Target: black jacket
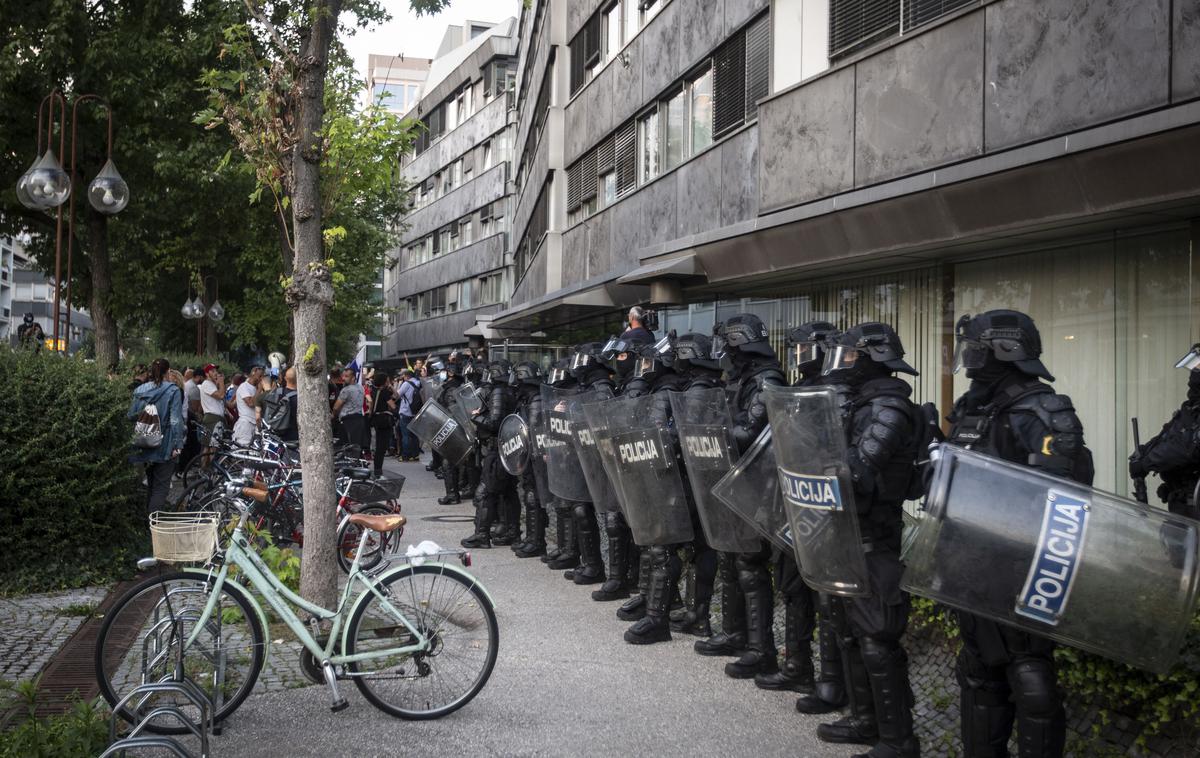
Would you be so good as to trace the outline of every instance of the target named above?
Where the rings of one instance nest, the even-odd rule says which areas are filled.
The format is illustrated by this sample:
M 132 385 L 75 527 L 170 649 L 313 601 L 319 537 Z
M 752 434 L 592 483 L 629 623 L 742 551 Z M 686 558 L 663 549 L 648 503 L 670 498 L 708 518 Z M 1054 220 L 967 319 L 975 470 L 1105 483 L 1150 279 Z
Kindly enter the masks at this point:
M 517 398 L 513 388 L 506 383 L 496 383 L 483 386 L 484 395 L 486 399 L 484 407 L 480 413 L 474 417 L 473 421 L 481 439 L 494 439 L 498 433 L 501 424 L 505 417 L 515 412 L 517 408 Z
M 763 388 L 769 385 L 786 386 L 787 383 L 777 360 L 773 359 L 751 361 L 737 367 L 725 384 L 733 425 L 732 431 L 740 453 L 745 453 L 768 423 L 766 406 L 762 396 Z

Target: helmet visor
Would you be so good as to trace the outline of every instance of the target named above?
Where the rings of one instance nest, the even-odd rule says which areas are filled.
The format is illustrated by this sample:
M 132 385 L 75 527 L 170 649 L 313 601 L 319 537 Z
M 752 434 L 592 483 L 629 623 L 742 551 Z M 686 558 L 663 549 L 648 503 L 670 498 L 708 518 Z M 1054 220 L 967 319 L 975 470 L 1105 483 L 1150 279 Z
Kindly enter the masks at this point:
M 811 341 L 797 343 L 790 348 L 788 352 L 789 369 L 794 370 L 800 370 L 801 367 L 815 363 L 821 359 L 821 349 L 819 343 Z
M 1200 369 L 1200 342 L 1192 347 L 1190 351 L 1186 354 L 1176 363 L 1175 368 L 1180 369 L 1186 369 L 1190 371 L 1194 371 Z
M 712 347 L 711 358 L 715 360 L 719 360 L 725 356 L 727 352 L 727 343 L 724 337 L 719 335 L 715 335 L 712 340 Z
M 643 356 L 635 359 L 633 375 L 636 378 L 642 378 L 648 375 L 652 376 L 655 372 L 657 360 L 653 357 Z
M 591 365 L 594 361 L 593 356 L 583 353 L 576 353 L 571 357 L 570 370 L 572 371 L 581 370 Z
M 567 376 L 567 370 L 559 367 L 554 367 L 550 369 L 547 378 L 547 382 L 553 385 L 561 382 L 565 380 Z
M 729 346 L 738 347 L 760 340 L 761 336 L 747 324 L 734 324 L 725 326 L 722 331 L 722 335 Z
M 614 356 L 629 349 L 628 341 L 615 337 L 610 337 L 601 350 L 601 357 L 607 360 L 612 360 Z
M 822 374 L 827 375 L 837 371 L 853 368 L 859 359 L 860 352 L 855 346 L 837 345 L 826 353 L 823 366 Z
M 957 342 L 955 355 L 953 372 L 957 374 L 964 369 L 969 370 L 982 368 L 986 364 L 990 349 L 987 344 L 981 341 L 960 337 Z

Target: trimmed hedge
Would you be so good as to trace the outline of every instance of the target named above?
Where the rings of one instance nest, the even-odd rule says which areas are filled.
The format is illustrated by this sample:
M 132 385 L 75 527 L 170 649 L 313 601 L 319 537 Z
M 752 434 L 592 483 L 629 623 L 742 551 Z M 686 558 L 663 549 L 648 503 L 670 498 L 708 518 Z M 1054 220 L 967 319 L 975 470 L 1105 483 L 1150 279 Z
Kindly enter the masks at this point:
M 0 551 L 0 594 L 22 593 L 98 584 L 132 572 L 136 557 L 148 554 L 149 546 L 140 469 L 127 461 L 132 425 L 124 418 L 131 399 L 124 380 L 110 380 L 93 364 L 48 353 L 0 350 Z

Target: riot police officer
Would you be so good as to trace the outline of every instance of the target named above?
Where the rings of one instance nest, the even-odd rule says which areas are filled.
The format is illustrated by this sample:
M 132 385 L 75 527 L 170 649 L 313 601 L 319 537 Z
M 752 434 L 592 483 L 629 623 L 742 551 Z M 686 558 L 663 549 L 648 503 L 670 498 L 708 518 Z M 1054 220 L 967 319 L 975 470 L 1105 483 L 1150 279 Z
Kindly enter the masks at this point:
M 848 441 L 846 460 L 853 483 L 856 510 L 868 574 L 868 596 L 832 600 L 843 606 L 838 635 L 851 713 L 836 722 L 818 726 L 818 739 L 829 742 L 873 745 L 866 757 L 919 756 L 919 744 L 913 732 L 912 703 L 906 653 L 900 641 L 907 624 L 910 600 L 900 589 L 901 565 L 902 504 L 921 484 L 916 466 L 920 411 L 910 399 L 911 387 L 894 373 L 918 374 L 903 358 L 905 349 L 891 325 L 871 321 L 853 327 L 830 339 L 823 371 L 826 383 L 834 387 L 844 407 Z
M 776 582 L 785 603 L 785 661 L 777 673 L 756 675 L 755 682 L 758 687 L 771 690 L 812 691 L 797 700 L 797 710 L 808 714 L 824 714 L 842 707 L 846 704 L 841 658 L 837 645 L 836 631 L 828 619 L 836 612 L 828 597 L 821 599 L 801 578 L 794 552 L 780 550 L 776 562 Z M 789 371 L 794 375 L 793 386 L 815 386 L 823 382 L 821 372 L 825 356 L 825 343 L 837 333 L 834 325 L 823 320 L 803 324 L 789 331 L 786 341 Z M 819 601 L 822 607 L 819 641 L 821 676 L 815 683 L 811 652 L 811 640 L 816 624 L 816 609 Z
M 1170 512 L 1195 519 L 1200 517 L 1200 505 L 1196 501 L 1197 484 L 1200 478 L 1200 383 L 1200 342 L 1176 363 L 1176 367 L 1189 370 L 1187 397 L 1157 435 L 1143 445 L 1130 459 L 1129 468 L 1130 476 L 1136 480 L 1143 480 L 1150 473 L 1158 473 L 1162 481 L 1157 491 L 1159 498 L 1167 505 Z
M 539 489 L 537 478 L 545 473 L 535 471 L 536 466 L 531 464 L 518 479 L 518 497 L 523 509 L 525 539 L 514 544 L 513 551 L 519 558 L 529 558 L 544 555 L 547 549 L 546 536 L 548 517 L 538 493 L 548 492 L 544 481 Z M 514 366 L 509 383 L 515 389 L 517 403 L 516 411 L 530 427 L 534 436 L 540 434 L 543 404 L 540 392 L 542 374 L 538 365 L 531 361 L 521 361 Z
M 447 379 L 446 365 L 440 358 L 432 358 L 426 365 L 427 377 L 422 378 L 422 392 L 427 381 L 435 382 L 439 390 L 441 385 Z M 430 463 L 426 465 L 426 470 L 434 472 L 437 478 L 443 479 L 443 458 L 438 450 L 432 449 Z M 436 399 L 441 396 L 439 392 L 435 392 L 432 399 Z
M 574 502 L 555 496 L 552 505 L 555 512 L 555 548 L 548 550 L 541 560 L 552 570 L 572 569 L 579 565 L 580 557 L 574 517 Z M 578 382 L 570 371 L 570 358 L 564 358 L 554 362 L 545 379 L 546 384 L 559 389 L 571 389 L 578 386 Z
M 464 384 L 461 373 L 462 365 L 457 362 L 448 362 L 445 367 L 446 377 L 439 390 L 435 401 L 452 413 L 456 404 L 455 391 Z M 446 493 L 444 497 L 438 499 L 438 503 L 442 505 L 459 504 L 462 498 L 459 486 L 460 466 L 448 460 L 443 459 L 442 477 Z
M 491 362 L 487 367 L 482 387 L 486 401 L 483 408 L 472 420 L 475 426 L 481 455 L 481 483 L 475 504 L 476 510 L 474 534 L 460 542 L 465 548 L 489 548 L 492 544 L 491 527 L 498 517 L 508 527 L 512 526 L 513 516 L 507 504 L 514 500 L 515 479 L 502 467 L 497 440 L 500 425 L 504 418 L 516 410 L 516 394 L 508 382 L 512 367 L 509 361 L 502 359 Z M 511 544 L 516 538 L 509 538 L 508 542 L 496 541 L 500 544 Z M 505 535 L 511 534 L 506 528 Z
M 604 527 L 608 541 L 609 565 L 606 581 L 592 593 L 593 600 L 602 601 L 631 598 L 617 610 L 618 619 L 633 613 L 640 617 L 644 612 L 644 595 L 650 572 L 649 563 L 634 544 L 628 524 L 620 511 L 612 511 L 603 513 Z M 617 383 L 616 390 L 619 397 L 638 397 L 650 393 L 649 381 L 634 373 L 640 347 L 649 343 L 650 332 L 639 326 L 625 330 L 621 337 L 611 337 L 601 350 L 601 358 L 612 365 Z M 630 589 L 635 586 L 638 591 L 630 598 Z
M 671 639 L 669 607 L 682 573 L 682 562 L 678 554 L 679 545 L 648 545 L 643 552 L 642 561 L 649 564 L 649 578 L 644 593 L 646 614 L 624 633 L 625 641 L 634 644 L 650 644 Z M 672 411 L 668 392 L 681 392 L 687 387 L 688 379 L 674 370 L 675 354 L 669 338 L 664 337 L 655 344 L 643 346 L 637 350 L 638 357 L 633 373 L 633 378 L 649 384 L 649 393 L 654 401 L 650 408 L 650 419 L 653 426 L 660 428 L 670 428 Z
M 692 563 L 694 570 L 691 595 L 691 607 L 682 609 L 680 613 L 672 615 L 670 627 L 672 631 L 704 637 L 711 637 L 710 607 L 714 589 L 718 558 L 717 553 L 706 542 L 702 528 L 698 525 L 694 528 L 695 538 L 692 547 Z M 687 333 L 676 339 L 674 369 L 685 381 L 682 392 L 709 390 L 722 386 L 721 379 L 722 371 L 717 360 L 712 357 L 712 341 L 708 334 L 696 333 Z
M 574 518 L 579 550 L 580 567 L 565 572 L 563 577 L 581 585 L 605 583 L 606 577 L 600 543 L 599 528 L 595 507 L 591 500 L 574 503 Z M 614 397 L 616 393 L 609 369 L 601 356 L 604 343 L 594 342 L 576 345 L 571 361 L 571 372 L 582 391 L 589 391 L 600 397 Z
M 952 409 L 949 442 L 1090 485 L 1094 474 L 1090 453 L 1084 444 L 1083 427 L 1068 396 L 1057 394 L 1049 383 L 1053 377 L 1039 358 L 1042 348 L 1038 330 L 1029 315 L 1013 310 L 994 310 L 973 317 L 964 315 L 957 324 L 955 371 L 965 369 L 972 384 Z M 1065 714 L 1056 683 L 1053 641 L 961 611 L 958 615 L 963 646 L 957 661 L 964 753 L 969 758 L 1005 756 L 1015 716 L 1019 753 L 1024 758 L 1062 756 L 1065 740 Z
M 720 554 L 717 569 L 722 579 L 723 632 L 695 643 L 694 650 L 703 655 L 740 656 L 725 666 L 725 675 L 735 678 L 751 678 L 757 674 L 774 672 L 779 667 L 773 629 L 774 599 L 768 567 L 772 551 L 769 544 L 762 540 L 760 549 L 752 553 Z M 785 386 L 786 382 L 774 350 L 768 342 L 768 329 L 756 315 L 746 313 L 733 316 L 716 326 L 713 344 L 714 354 L 727 374 L 726 391 L 732 416 L 732 433 L 740 454 L 748 449 L 767 424 L 767 413 L 762 393 L 767 385 Z

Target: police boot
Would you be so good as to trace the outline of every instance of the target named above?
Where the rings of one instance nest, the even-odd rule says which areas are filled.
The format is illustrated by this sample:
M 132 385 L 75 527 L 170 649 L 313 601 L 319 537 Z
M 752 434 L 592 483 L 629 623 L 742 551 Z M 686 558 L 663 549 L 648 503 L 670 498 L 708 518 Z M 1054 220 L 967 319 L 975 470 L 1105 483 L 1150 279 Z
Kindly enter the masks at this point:
M 868 636 L 860 641 L 863 660 L 870 678 L 879 742 L 863 757 L 872 758 L 916 758 L 919 754 L 919 743 L 914 735 L 912 714 L 913 698 L 908 676 L 908 661 L 906 653 L 897 641 L 884 641 Z
M 856 642 L 849 646 L 842 646 L 842 654 L 844 674 L 848 687 L 849 713 L 831 724 L 819 724 L 817 730 L 817 738 L 824 742 L 874 745 L 878 739 L 878 730 L 875 718 L 873 695 L 869 676 Z
M 702 637 L 711 637 L 711 631 L 709 601 L 699 602 L 692 608 L 686 611 L 680 618 L 672 620 L 670 626 L 672 631 Z
M 473 535 L 459 542 L 463 547 L 476 549 L 492 547 L 493 543 L 490 530 L 494 517 L 493 499 L 485 495 L 476 500 L 475 530 Z
M 548 563 L 558 558 L 567 542 L 566 537 L 566 531 L 567 525 L 570 519 L 563 517 L 563 511 L 555 505 L 555 530 L 554 547 L 547 550 L 546 554 L 540 558 L 541 562 Z
M 1049 758 L 1062 755 L 1065 742 L 1065 713 L 1056 686 L 1053 665 L 1050 660 L 1038 658 L 1017 660 L 1008 666 L 1008 677 L 1016 704 L 1016 722 L 1018 753 L 1020 758 Z
M 458 491 L 453 482 L 454 478 L 449 471 L 442 477 L 445 487 L 445 496 L 437 499 L 438 504 L 443 505 L 458 504 L 462 502 Z
M 719 564 L 719 574 L 721 578 L 721 599 L 722 631 L 704 640 L 697 640 L 694 644 L 695 653 L 707 656 L 741 656 L 747 649 L 747 639 L 746 601 L 737 580 L 737 572 L 734 563 L 734 556 L 730 554 L 722 554 Z
M 652 568 L 647 551 L 635 547 L 640 556 L 638 562 L 639 571 L 637 583 L 637 592 L 618 609 L 616 613 L 618 619 L 626 621 L 635 621 L 644 617 L 646 612 L 645 608 L 646 596 L 649 591 L 649 586 Z
M 755 566 L 739 572 L 740 583 L 745 597 L 747 625 L 747 649 L 739 659 L 726 664 L 724 671 L 727 676 L 740 679 L 753 677 L 757 674 L 771 674 L 778 671 L 777 649 L 775 645 L 773 627 L 774 613 L 773 592 L 768 575 L 763 567 Z
M 630 551 L 632 547 L 629 531 L 618 513 L 606 513 L 605 516 L 608 539 L 608 553 L 609 563 L 607 573 L 608 578 L 599 588 L 590 594 L 594 601 L 604 602 L 628 598 L 630 594 L 625 579 L 628 568 Z
M 821 616 L 818 625 L 818 634 L 820 666 L 820 675 L 815 684 L 813 694 L 799 697 L 796 704 L 797 711 L 811 715 L 821 715 L 845 707 L 848 701 L 844 678 L 841 654 L 838 648 L 834 621 L 829 617 L 835 613 L 840 615 L 843 611 L 839 601 L 828 602 L 830 598 L 822 597 Z
M 592 505 L 588 503 L 576 505 L 574 513 L 580 553 L 580 567 L 572 572 L 568 579 L 579 585 L 599 584 L 604 582 L 606 578 L 600 544 L 599 528 Z
M 524 498 L 525 532 L 525 541 L 515 551 L 518 558 L 530 558 L 545 554 L 547 550 L 545 535 L 548 519 L 545 511 L 541 506 L 534 492 L 527 491 Z
M 559 544 L 559 553 L 557 557 L 547 562 L 548 567 L 554 570 L 569 569 L 578 565 L 580 560 L 573 508 L 563 508 L 556 511 L 557 520 L 562 529 L 561 536 L 562 540 Z
M 811 692 L 814 685 L 814 670 L 812 659 L 810 640 L 804 638 L 803 632 L 807 631 L 804 615 L 804 603 L 793 599 L 788 599 L 785 603 L 785 660 L 777 673 L 763 673 L 755 676 L 755 685 L 762 689 L 773 690 L 788 690 L 800 692 Z
M 669 599 L 671 588 L 675 583 L 669 569 L 669 550 L 664 546 L 651 546 L 648 551 L 650 559 L 653 563 L 648 591 L 646 597 L 646 615 L 631 626 L 624 634 L 625 641 L 632 644 L 649 644 L 671 640 L 670 624 L 668 614 Z
M 961 657 L 956 673 L 960 688 L 961 735 L 964 755 L 971 758 L 1003 756 L 1007 758 L 1009 737 L 1012 730 L 1015 710 L 1009 696 L 1010 692 L 1007 682 L 972 676 L 962 670 L 963 666 Z

